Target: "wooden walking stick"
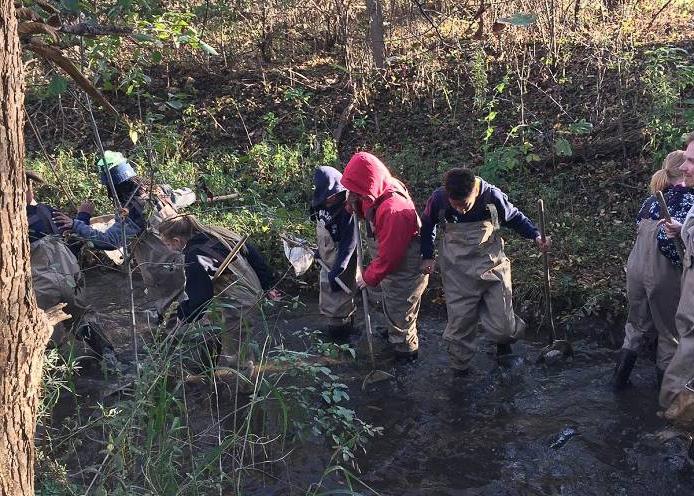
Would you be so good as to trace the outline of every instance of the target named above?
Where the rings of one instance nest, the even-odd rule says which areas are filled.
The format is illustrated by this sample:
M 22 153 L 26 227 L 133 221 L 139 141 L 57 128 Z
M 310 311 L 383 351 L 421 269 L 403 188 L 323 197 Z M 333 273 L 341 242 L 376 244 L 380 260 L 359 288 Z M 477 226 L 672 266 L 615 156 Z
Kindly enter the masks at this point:
M 549 260 L 549 254 L 545 251 L 543 254 L 543 268 L 546 318 L 549 320 L 549 343 L 541 352 L 537 362 L 548 361 L 560 356 L 565 357 L 573 356 L 573 348 L 564 335 L 564 339 L 557 339 L 557 335 L 553 317 L 551 298 L 551 286 Z M 539 221 L 540 233 L 542 241 L 546 242 L 545 225 L 546 227 L 544 201 L 540 199 L 538 200 L 539 214 Z
M 669 213 L 666 201 L 661 191 L 657 191 L 655 195 L 660 207 L 660 218 L 670 223 L 673 221 Z M 673 240 L 678 254 L 680 258 L 680 260 L 684 265 L 684 248 L 682 240 L 680 236 L 678 236 Z
M 393 375 L 381 370 L 376 369 L 375 357 L 373 347 L 373 336 L 369 309 L 368 292 L 366 288 L 362 288 L 361 291 L 364 313 L 365 325 L 367 337 L 371 367 L 371 372 L 365 378 L 363 382 L 362 389 L 369 384 L 393 378 Z M 353 215 L 357 244 L 357 267 L 360 274 L 363 274 L 363 251 L 359 218 L 355 210 Z

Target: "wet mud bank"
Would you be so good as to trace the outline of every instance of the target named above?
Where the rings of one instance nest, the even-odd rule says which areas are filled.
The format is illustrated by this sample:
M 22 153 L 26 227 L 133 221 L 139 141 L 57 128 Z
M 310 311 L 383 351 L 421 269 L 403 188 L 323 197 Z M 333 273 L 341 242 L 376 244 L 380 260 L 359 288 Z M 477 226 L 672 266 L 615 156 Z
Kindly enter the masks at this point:
M 659 417 L 654 363 L 640 358 L 632 375 L 633 386 L 617 395 L 609 386 L 615 352 L 586 337 L 574 340 L 575 358 L 550 365 L 535 364 L 543 342 L 526 341 L 514 345 L 515 358 L 499 366 L 495 356 L 495 347 L 481 336 L 473 371 L 465 378 L 454 377 L 447 369 L 447 356 L 439 342 L 445 323 L 445 312 L 429 306 L 420 318 L 420 358 L 402 366 L 389 359 L 378 360 L 378 366 L 396 378 L 363 387 L 363 379 L 369 371 L 363 338 L 352 336 L 360 357 L 357 362 L 347 359 L 333 364 L 333 369 L 349 388 L 349 404 L 365 422 L 384 427 L 384 434 L 369 441 L 366 454 L 359 455 L 359 479 L 379 494 L 388 495 L 694 495 L 694 470 L 687 456 L 689 445 L 688 433 L 676 430 Z M 273 471 L 273 477 L 256 478 L 250 475 L 245 495 L 304 495 L 307 487 L 320 479 L 331 454 L 329 447 L 319 443 L 299 445 Z M 102 271 L 89 275 L 87 289 L 122 357 L 131 358 L 127 281 L 123 273 Z M 321 322 L 316 302 L 294 309 L 278 307 L 268 314 L 268 326 L 291 344 L 294 331 L 320 328 Z M 87 370 L 76 382 L 80 394 L 74 403 L 94 403 L 107 384 L 97 370 Z M 377 350 L 385 347 L 383 323 L 374 307 Z M 342 491 L 346 487 L 328 478 L 327 487 Z M 353 487 L 364 495 L 373 493 L 357 482 Z M 66 416 L 73 407 L 63 405 L 57 415 Z M 202 430 L 205 416 L 198 419 Z

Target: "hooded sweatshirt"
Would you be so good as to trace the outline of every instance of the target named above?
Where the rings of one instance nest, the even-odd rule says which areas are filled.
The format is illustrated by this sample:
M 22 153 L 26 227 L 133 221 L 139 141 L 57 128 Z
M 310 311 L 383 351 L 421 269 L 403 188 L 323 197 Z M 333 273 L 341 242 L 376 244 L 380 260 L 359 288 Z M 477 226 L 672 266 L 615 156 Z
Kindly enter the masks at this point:
M 387 276 L 398 269 L 405 257 L 410 243 L 419 233 L 419 219 L 414 205 L 402 183 L 393 177 L 383 163 L 374 155 L 364 152 L 359 152 L 352 157 L 346 167 L 341 182 L 348 190 L 361 196 L 363 200 L 357 205 L 357 209 L 370 223 L 374 234 L 378 242 L 378 254 L 365 270 L 362 277 L 368 286 L 376 286 Z
M 333 167 L 323 166 L 315 170 L 314 177 L 314 193 L 312 203 L 312 218 L 317 221 L 322 220 L 333 241 L 337 246 L 337 256 L 334 264 L 327 276 L 334 291 L 340 291 L 339 287 L 334 280 L 345 271 L 350 261 L 356 247 L 356 234 L 354 228 L 353 218 L 345 208 L 345 198 L 329 208 L 325 206 L 325 202 L 329 197 L 347 190 L 339 183 L 343 175 Z
M 188 323 L 193 322 L 203 315 L 214 295 L 214 287 L 213 278 L 219 267 L 228 255 L 230 251 L 220 242 L 215 243 L 211 248 L 214 253 L 214 258 L 205 248 L 211 238 L 203 233 L 196 233 L 188 242 L 183 250 L 186 275 L 185 294 L 189 297 L 180 303 L 178 309 L 178 318 Z M 254 245 L 246 243 L 244 256 L 258 277 L 263 289 L 268 290 L 273 286 L 273 273 L 266 260 Z
M 448 194 L 443 186 L 435 190 L 427 202 L 422 218 L 421 253 L 423 259 L 432 259 L 434 255 L 434 249 L 440 212 L 444 212 L 446 222 L 457 223 L 465 223 L 489 220 L 491 216 L 487 208 L 487 204 L 494 204 L 497 211 L 499 223 L 514 230 L 523 237 L 529 239 L 536 239 L 541 233 L 529 218 L 509 201 L 508 196 L 495 186 L 480 179 L 480 192 L 471 209 L 464 214 L 459 213 L 450 204 Z

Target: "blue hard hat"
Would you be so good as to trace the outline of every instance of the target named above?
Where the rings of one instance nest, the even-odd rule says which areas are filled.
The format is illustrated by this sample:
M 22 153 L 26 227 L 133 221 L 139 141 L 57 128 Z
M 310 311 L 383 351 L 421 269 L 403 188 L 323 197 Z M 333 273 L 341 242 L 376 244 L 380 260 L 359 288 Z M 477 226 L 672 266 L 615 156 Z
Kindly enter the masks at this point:
M 97 161 L 97 165 L 102 170 L 101 175 L 101 181 L 103 184 L 108 186 L 108 177 L 105 169 L 108 169 L 109 172 L 113 181 L 114 186 L 126 181 L 131 178 L 136 176 L 136 172 L 123 155 L 119 152 L 115 152 L 107 150 L 102 158 Z

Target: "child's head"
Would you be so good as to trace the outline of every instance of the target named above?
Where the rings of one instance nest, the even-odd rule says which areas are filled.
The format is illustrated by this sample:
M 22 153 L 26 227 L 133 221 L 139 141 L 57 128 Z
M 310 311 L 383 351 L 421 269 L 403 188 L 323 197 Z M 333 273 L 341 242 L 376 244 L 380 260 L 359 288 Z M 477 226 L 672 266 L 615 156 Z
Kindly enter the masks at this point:
M 185 247 L 190 239 L 199 231 L 199 221 L 192 215 L 181 215 L 163 221 L 159 227 L 159 233 L 162 241 L 166 246 L 175 251 L 182 251 Z
M 444 177 L 444 187 L 448 195 L 451 206 L 459 212 L 463 214 L 470 210 L 474 204 L 478 193 L 479 193 L 475 174 L 470 170 L 463 168 L 455 168 L 448 171 Z
M 683 173 L 680 169 L 680 167 L 684 162 L 684 151 L 677 150 L 668 154 L 664 160 L 661 169 L 656 172 L 652 177 L 650 183 L 650 190 L 652 194 L 663 190 L 672 185 L 682 184 L 684 180 Z

